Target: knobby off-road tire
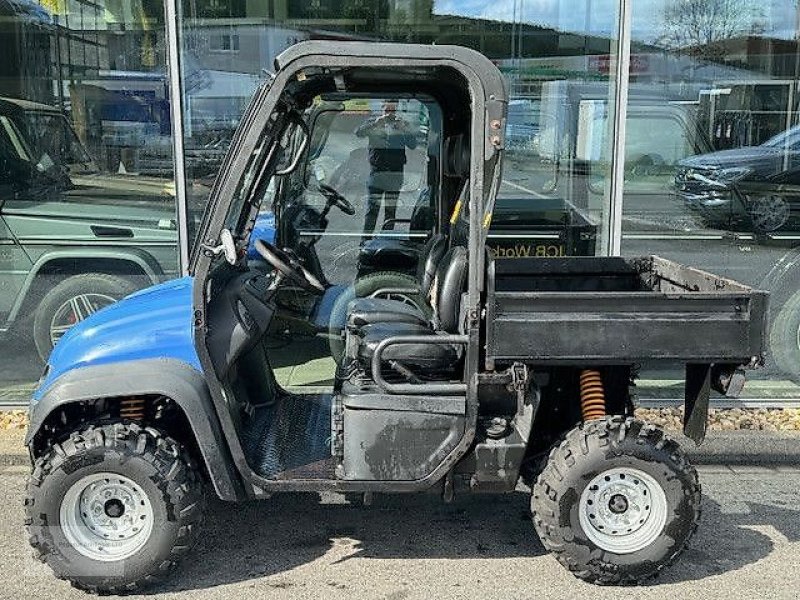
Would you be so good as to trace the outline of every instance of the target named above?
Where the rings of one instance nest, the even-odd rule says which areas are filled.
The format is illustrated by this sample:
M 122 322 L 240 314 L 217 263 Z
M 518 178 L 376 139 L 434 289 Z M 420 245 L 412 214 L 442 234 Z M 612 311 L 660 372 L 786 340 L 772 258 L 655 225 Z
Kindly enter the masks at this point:
M 36 460 L 27 488 L 25 503 L 27 529 L 35 557 L 50 566 L 58 578 L 67 579 L 76 587 L 96 593 L 117 593 L 134 591 L 170 571 L 192 546 L 202 517 L 203 499 L 202 481 L 191 460 L 175 441 L 152 428 L 143 428 L 135 424 L 117 423 L 78 430 Z M 122 557 L 114 540 L 106 540 L 100 535 L 110 531 L 111 537 L 128 538 L 117 543 L 128 549 L 130 555 Z M 127 520 L 139 527 L 138 533 L 123 525 Z M 103 518 L 110 523 L 115 513 L 117 520 L 111 525 L 98 525 Z
M 533 487 L 531 506 L 535 528 L 544 546 L 574 575 L 589 582 L 601 584 L 637 584 L 654 576 L 677 558 L 696 529 L 700 515 L 701 491 L 696 472 L 676 442 L 665 435 L 659 428 L 631 418 L 608 417 L 583 424 L 567 433 L 561 444 L 554 447 L 544 468 Z

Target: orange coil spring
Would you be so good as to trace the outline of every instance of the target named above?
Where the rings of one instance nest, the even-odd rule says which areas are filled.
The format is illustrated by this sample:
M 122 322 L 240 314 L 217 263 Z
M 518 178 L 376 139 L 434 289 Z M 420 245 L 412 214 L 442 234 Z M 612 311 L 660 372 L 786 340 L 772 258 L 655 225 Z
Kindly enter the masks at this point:
M 580 392 L 582 416 L 584 421 L 603 418 L 606 414 L 605 396 L 603 384 L 599 371 L 590 369 L 581 370 L 580 377 Z
M 122 400 L 120 406 L 120 417 L 124 419 L 135 421 L 141 421 L 145 418 L 146 400 L 143 398 L 134 397 L 132 398 L 127 398 Z

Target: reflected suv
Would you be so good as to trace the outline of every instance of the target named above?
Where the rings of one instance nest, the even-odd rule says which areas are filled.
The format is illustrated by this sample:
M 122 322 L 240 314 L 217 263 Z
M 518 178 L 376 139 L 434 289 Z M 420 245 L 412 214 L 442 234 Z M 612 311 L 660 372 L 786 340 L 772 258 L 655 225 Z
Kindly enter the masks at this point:
M 796 230 L 800 224 L 800 138 L 800 127 L 794 127 L 777 135 L 760 145 L 718 151 L 689 157 L 679 162 L 675 177 L 676 191 L 690 208 L 701 215 L 710 226 L 760 233 L 768 233 L 789 229 Z
M 142 287 L 173 277 L 178 273 L 176 221 L 172 185 L 168 180 L 100 173 L 63 113 L 50 106 L 16 99 L 0 98 L 0 331 L 14 330 L 27 337 L 33 336 L 38 352 L 44 359 L 64 332 L 86 316 Z

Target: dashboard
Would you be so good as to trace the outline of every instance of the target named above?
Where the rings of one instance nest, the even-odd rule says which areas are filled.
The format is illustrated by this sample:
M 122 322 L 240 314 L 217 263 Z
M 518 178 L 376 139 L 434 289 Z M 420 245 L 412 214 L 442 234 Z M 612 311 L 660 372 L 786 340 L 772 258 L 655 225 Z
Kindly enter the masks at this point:
M 272 275 L 255 270 L 250 270 L 235 276 L 228 281 L 218 296 L 212 299 L 209 308 L 207 345 L 218 377 L 223 378 L 227 376 L 231 368 L 241 356 L 251 350 L 267 331 L 276 309 L 273 300 L 276 290 Z

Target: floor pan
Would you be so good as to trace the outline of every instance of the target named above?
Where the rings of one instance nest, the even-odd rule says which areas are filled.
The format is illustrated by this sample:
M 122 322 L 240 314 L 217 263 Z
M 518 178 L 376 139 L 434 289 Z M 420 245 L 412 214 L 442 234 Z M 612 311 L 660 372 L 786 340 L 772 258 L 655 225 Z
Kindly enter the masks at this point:
M 258 408 L 245 427 L 242 441 L 249 465 L 261 476 L 272 479 L 333 479 L 335 466 L 331 451 L 331 414 L 332 394 L 304 395 L 286 395 L 280 397 L 273 405 Z

